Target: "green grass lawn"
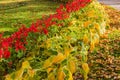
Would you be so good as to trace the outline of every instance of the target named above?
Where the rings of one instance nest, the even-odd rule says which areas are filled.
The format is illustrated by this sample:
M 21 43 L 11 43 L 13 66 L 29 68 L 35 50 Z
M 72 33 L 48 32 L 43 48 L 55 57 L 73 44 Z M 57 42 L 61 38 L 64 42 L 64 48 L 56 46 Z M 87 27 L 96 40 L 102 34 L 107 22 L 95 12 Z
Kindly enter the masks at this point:
M 9 31 L 9 32 L 11 31 L 12 32 L 19 28 L 22 25 L 20 24 L 24 24 L 28 27 L 29 27 L 31 23 L 35 21 L 36 19 L 40 19 L 42 16 L 43 15 L 53 14 L 58 6 L 59 6 L 59 3 L 48 0 L 0 0 L 0 32 L 5 31 Z

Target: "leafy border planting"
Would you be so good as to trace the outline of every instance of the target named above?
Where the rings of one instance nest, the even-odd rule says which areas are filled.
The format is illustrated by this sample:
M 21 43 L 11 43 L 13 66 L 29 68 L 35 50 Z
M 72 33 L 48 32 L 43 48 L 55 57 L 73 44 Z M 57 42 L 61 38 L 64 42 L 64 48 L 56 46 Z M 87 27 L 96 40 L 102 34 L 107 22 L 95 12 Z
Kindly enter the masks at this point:
M 44 71 L 48 74 L 43 78 L 46 78 L 50 80 L 58 79 L 59 80 L 73 80 L 72 74 L 73 75 L 78 69 L 83 75 L 85 80 L 87 79 L 87 75 L 89 71 L 89 68 L 87 63 L 87 57 L 88 51 L 93 51 L 94 48 L 97 43 L 98 45 L 99 39 L 99 35 L 103 34 L 105 31 L 106 21 L 107 21 L 105 16 L 104 9 L 95 1 L 92 2 L 89 0 L 76 0 L 72 2 L 65 5 L 66 6 L 61 5 L 57 10 L 56 8 L 56 14 L 50 15 L 49 17 L 43 16 L 42 20 L 38 20 L 29 27 L 31 28 L 27 28 L 23 25 L 19 30 L 19 31 L 14 33 L 14 34 L 7 38 L 2 38 L 2 34 L 1 37 L 1 44 L 2 44 L 0 48 L 1 54 L 1 58 L 7 58 L 8 60 L 12 59 L 16 60 L 16 54 L 14 58 L 14 53 L 18 53 L 17 56 L 19 58 L 23 57 L 28 56 L 23 62 L 22 60 L 22 67 L 17 70 L 11 74 L 6 76 L 6 80 L 15 79 L 29 79 L 32 77 L 34 80 L 34 75 L 37 75 L 38 70 L 40 72 Z M 93 11 L 88 12 L 86 15 L 89 18 L 82 20 L 82 19 L 80 15 L 85 12 L 83 11 L 88 9 L 87 8 L 83 9 L 82 8 L 86 6 L 90 1 L 92 5 L 92 6 L 89 7 L 96 7 L 94 6 L 93 5 L 97 5 L 99 6 L 95 8 L 99 11 L 99 7 L 101 7 L 101 12 L 99 13 L 100 17 L 94 16 L 95 12 Z M 36 69 L 31 69 L 34 68 L 30 66 L 29 59 L 28 59 L 31 55 L 32 59 L 37 56 L 40 56 L 40 64 L 43 65 Z M 92 19 L 95 19 L 95 21 L 92 22 Z M 10 51 L 12 52 L 11 57 L 10 55 Z M 42 74 L 40 79 L 43 79 Z M 27 53 L 26 50 L 30 50 Z M 81 68 L 77 67 L 81 65 Z M 24 70 L 28 69 L 27 70 L 27 71 Z

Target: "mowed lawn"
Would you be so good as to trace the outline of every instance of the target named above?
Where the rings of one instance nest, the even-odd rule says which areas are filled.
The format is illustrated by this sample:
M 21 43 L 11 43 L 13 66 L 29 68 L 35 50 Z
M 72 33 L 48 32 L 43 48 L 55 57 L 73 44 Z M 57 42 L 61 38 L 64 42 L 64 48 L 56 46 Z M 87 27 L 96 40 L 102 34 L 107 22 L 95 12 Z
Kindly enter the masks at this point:
M 0 0 L 0 32 L 6 32 L 7 34 L 11 33 L 10 34 L 15 31 L 22 26 L 21 25 L 21 24 L 25 24 L 28 28 L 32 22 L 36 21 L 36 19 L 40 19 L 42 16 L 43 15 L 53 14 L 58 6 L 59 6 L 60 3 L 54 2 L 51 0 Z

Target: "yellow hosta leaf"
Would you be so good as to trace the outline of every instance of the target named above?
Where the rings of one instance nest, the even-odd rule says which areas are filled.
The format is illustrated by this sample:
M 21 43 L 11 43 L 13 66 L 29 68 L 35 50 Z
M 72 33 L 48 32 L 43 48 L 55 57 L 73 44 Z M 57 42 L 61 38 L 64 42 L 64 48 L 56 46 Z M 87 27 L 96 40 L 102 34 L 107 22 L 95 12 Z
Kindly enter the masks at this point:
M 72 20 L 71 23 L 73 25 L 78 21 L 76 20 Z
M 69 67 L 70 71 L 72 74 L 75 73 L 76 69 L 76 66 L 75 61 L 71 60 L 69 63 Z
M 16 73 L 15 78 L 17 79 L 21 79 L 23 75 L 24 69 L 21 68 L 21 69 L 16 72 L 15 75 Z
M 85 28 L 89 26 L 91 23 L 91 21 L 86 21 L 85 23 L 84 21 L 84 26 Z
M 49 38 L 46 42 L 46 47 L 49 48 L 51 46 L 51 42 Z
M 12 80 L 10 75 L 6 75 L 5 78 L 5 80 Z
M 73 23 L 71 22 L 69 22 L 68 25 L 69 26 L 73 25 Z
M 87 14 L 88 17 L 94 17 L 95 16 L 95 12 L 92 10 L 90 10 Z
M 27 68 L 31 68 L 29 62 L 28 61 L 24 61 L 22 64 L 22 68 L 24 69 Z
M 84 72 L 88 74 L 89 70 L 89 67 L 87 63 L 83 63 L 82 66 L 82 67 L 84 71 Z
M 94 41 L 96 45 L 99 44 L 99 39 L 95 39 Z
M 72 74 L 69 70 L 69 79 L 67 80 L 73 80 Z
M 47 73 L 49 73 L 54 69 L 52 68 L 48 68 L 47 71 Z
M 71 40 L 71 37 L 70 36 L 66 36 L 67 40 Z
M 65 72 L 64 74 L 63 69 L 61 66 L 58 70 L 57 78 L 59 78 L 56 80 L 64 80 L 65 76 Z
M 84 73 L 83 77 L 84 75 L 84 80 L 87 80 L 88 78 L 87 74 L 88 75 L 89 74 L 85 73 Z
M 93 51 L 95 47 L 95 42 L 93 40 L 90 44 L 90 51 Z
M 87 44 L 89 40 L 88 41 L 88 36 L 86 35 L 84 35 L 83 40 L 83 42 Z
M 58 80 L 64 80 L 65 76 L 64 72 L 61 70 L 62 71 L 58 71 Z
M 68 57 L 71 51 L 71 49 L 66 48 L 64 49 L 65 51 L 65 56 Z
M 51 72 L 48 76 L 48 80 L 55 80 L 55 75 L 52 73 Z
M 96 30 L 100 31 L 100 27 L 99 24 L 95 23 L 94 25 L 95 29 L 98 29 Z
M 43 67 L 46 68 L 52 65 L 52 61 L 51 63 L 50 59 L 47 59 L 44 64 Z
M 99 44 L 99 35 L 97 34 L 95 34 L 94 38 L 94 42 L 96 45 Z
M 94 37 L 94 33 L 90 30 L 90 35 L 92 39 Z
M 82 67 L 84 71 L 84 75 L 82 76 L 84 76 L 84 80 L 87 80 L 88 76 L 87 76 L 90 69 L 89 68 L 87 63 L 83 63 L 82 66 Z
M 52 63 L 58 63 L 64 60 L 65 58 L 65 57 L 62 53 L 58 53 L 58 55 L 54 57 Z
M 32 77 L 35 75 L 35 71 L 31 69 L 29 69 L 28 72 L 29 76 Z
M 13 73 L 15 74 L 14 80 L 28 80 L 29 76 L 33 77 L 34 76 L 34 71 L 33 70 L 32 71 L 30 65 L 28 61 L 25 61 L 22 63 L 22 67 L 19 70 Z M 13 79 L 10 78 L 10 75 L 6 76 L 6 80 L 13 80 Z M 25 69 L 28 69 L 28 71 L 27 74 L 23 75 L 24 74 L 24 71 Z M 11 75 L 13 75 L 12 73 Z M 28 75 L 29 75 L 29 76 Z
M 85 60 L 83 61 L 87 62 L 88 58 L 88 56 L 87 55 L 83 56 L 86 58 L 84 58 Z
M 102 38 L 106 38 L 107 39 L 108 38 L 108 34 L 101 34 L 100 37 Z
M 91 30 L 90 28 L 90 32 L 95 33 L 96 31 L 96 30 L 92 28 Z
M 31 56 L 29 57 L 27 57 L 26 60 L 32 60 L 34 58 Z

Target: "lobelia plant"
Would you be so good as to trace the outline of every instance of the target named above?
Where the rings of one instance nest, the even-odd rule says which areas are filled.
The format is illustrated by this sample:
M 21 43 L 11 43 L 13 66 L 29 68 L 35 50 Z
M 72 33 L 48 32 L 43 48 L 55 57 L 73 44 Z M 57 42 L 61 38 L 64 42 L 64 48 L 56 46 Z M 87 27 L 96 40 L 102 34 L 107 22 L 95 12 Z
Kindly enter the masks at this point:
M 1 39 L 0 43 L 3 44 L 0 48 L 1 52 L 0 53 L 1 59 L 1 63 L 5 57 L 14 63 L 17 58 L 21 59 L 16 61 L 15 65 L 17 65 L 14 71 L 10 74 L 6 75 L 6 80 L 25 80 L 43 80 L 41 79 L 50 80 L 56 80 L 54 79 L 61 80 L 73 80 L 73 79 L 72 75 L 76 73 L 78 70 L 82 74 L 83 74 L 85 80 L 87 79 L 87 75 L 89 71 L 89 68 L 87 62 L 87 56 L 89 52 L 89 51 L 93 51 L 95 47 L 95 45 L 99 43 L 99 35 L 103 34 L 105 30 L 105 27 L 107 22 L 107 18 L 103 8 L 97 1 L 83 0 L 74 0 L 73 2 L 69 3 L 64 6 L 62 5 L 57 9 L 56 10 L 56 14 L 51 15 L 47 17 L 43 17 L 42 20 L 38 20 L 34 23 L 28 28 L 24 26 L 12 35 L 10 37 L 6 38 L 1 37 Z M 7 57 L 4 56 L 7 54 Z M 12 53 L 9 52 L 11 51 Z M 13 55 L 16 54 L 15 56 Z

